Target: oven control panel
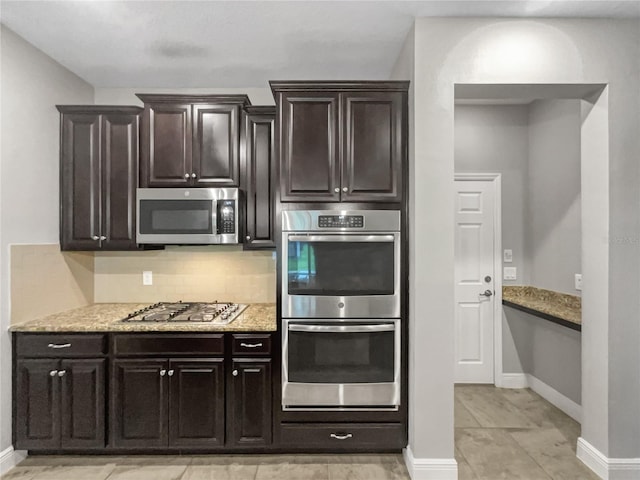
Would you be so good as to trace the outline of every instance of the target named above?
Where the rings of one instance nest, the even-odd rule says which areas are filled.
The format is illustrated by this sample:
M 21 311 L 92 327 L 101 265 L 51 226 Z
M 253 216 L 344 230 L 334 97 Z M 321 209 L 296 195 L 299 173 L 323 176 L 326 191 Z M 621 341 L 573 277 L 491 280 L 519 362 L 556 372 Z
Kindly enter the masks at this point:
M 318 215 L 318 227 L 323 228 L 364 228 L 364 215 Z

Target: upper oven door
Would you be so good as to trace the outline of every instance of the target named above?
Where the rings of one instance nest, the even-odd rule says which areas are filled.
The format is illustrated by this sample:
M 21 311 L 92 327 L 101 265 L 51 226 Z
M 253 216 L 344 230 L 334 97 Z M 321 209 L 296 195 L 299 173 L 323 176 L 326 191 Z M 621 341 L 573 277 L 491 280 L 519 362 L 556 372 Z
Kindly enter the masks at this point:
M 238 197 L 236 189 L 170 189 L 152 188 L 152 189 L 137 189 L 137 243 L 156 244 L 202 244 L 237 243 L 238 239 L 237 201 Z
M 400 235 L 397 231 L 392 233 L 340 234 L 305 234 L 285 232 L 283 238 L 282 315 L 286 318 L 399 318 L 400 312 Z

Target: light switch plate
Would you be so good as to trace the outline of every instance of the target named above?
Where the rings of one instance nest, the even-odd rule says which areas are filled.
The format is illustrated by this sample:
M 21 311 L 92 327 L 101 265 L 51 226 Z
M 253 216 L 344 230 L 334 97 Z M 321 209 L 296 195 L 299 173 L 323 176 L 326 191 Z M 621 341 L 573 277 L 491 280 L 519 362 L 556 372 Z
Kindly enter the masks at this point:
M 510 249 L 505 249 L 503 253 L 503 259 L 504 263 L 512 263 L 513 261 L 513 251 Z
M 143 271 L 142 273 L 142 277 L 143 285 L 144 285 L 148 286 L 153 284 L 153 276 L 152 271 Z
M 580 274 L 575 274 L 574 278 L 575 288 L 577 290 L 581 291 L 582 289 L 582 275 Z
M 517 278 L 517 268 L 515 267 L 504 267 L 503 272 L 503 279 L 506 280 L 516 280 Z

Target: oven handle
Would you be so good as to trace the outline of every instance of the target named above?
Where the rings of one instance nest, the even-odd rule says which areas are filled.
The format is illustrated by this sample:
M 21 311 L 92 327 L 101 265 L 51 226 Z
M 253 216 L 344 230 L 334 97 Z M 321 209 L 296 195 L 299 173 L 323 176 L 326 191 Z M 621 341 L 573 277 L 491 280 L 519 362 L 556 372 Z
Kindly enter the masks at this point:
M 289 323 L 288 330 L 290 331 L 303 332 L 318 332 L 341 333 L 374 332 L 378 332 L 395 331 L 395 325 L 392 323 L 384 323 L 386 324 L 366 325 L 342 325 L 338 326 L 322 325 L 290 324 Z
M 345 242 L 394 242 L 395 238 L 394 235 L 379 234 L 365 235 L 301 235 L 289 235 L 287 240 L 297 242 L 332 242 L 336 241 Z

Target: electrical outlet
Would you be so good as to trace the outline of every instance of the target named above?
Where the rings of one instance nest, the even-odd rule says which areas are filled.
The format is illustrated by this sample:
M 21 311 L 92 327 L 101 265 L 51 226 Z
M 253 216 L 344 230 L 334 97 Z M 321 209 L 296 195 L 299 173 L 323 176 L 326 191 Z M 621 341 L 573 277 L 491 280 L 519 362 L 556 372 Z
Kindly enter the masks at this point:
M 582 289 L 582 275 L 580 274 L 575 274 L 574 278 L 575 288 L 577 290 L 581 291 Z
M 517 278 L 517 268 L 515 267 L 504 267 L 503 272 L 503 279 L 506 280 L 516 280 Z
M 143 271 L 142 274 L 142 279 L 143 285 L 144 285 L 148 286 L 153 284 L 153 276 L 152 271 Z
M 513 251 L 510 249 L 505 249 L 503 253 L 503 259 L 504 263 L 512 263 L 513 261 Z

